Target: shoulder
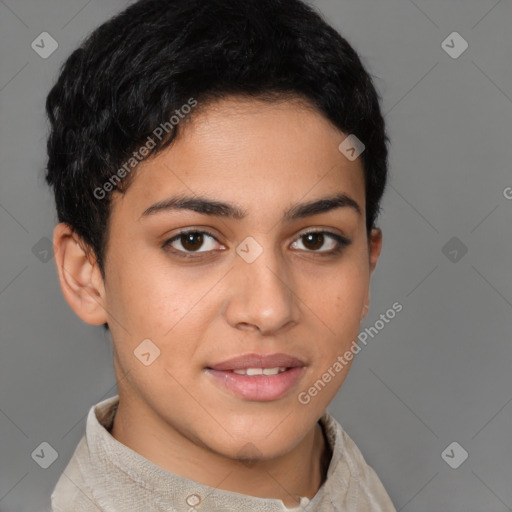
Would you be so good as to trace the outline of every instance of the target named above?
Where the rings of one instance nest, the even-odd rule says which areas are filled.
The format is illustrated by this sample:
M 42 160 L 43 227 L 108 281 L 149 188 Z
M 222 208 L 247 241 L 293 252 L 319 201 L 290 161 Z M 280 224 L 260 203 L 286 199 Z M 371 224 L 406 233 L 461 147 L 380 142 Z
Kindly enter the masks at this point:
M 91 492 L 87 485 L 79 462 L 87 456 L 86 438 L 83 436 L 76 448 L 74 453 L 62 474 L 61 474 L 51 495 L 51 512 L 97 512 L 98 508 L 94 504 L 91 498 Z
M 324 419 L 327 428 L 336 441 L 332 462 L 334 466 L 332 472 L 333 479 L 336 483 L 335 488 L 342 488 L 347 491 L 347 501 L 357 504 L 355 510 L 377 512 L 396 512 L 396 509 L 382 483 L 375 471 L 367 462 L 357 445 L 336 419 L 329 414 L 325 414 Z

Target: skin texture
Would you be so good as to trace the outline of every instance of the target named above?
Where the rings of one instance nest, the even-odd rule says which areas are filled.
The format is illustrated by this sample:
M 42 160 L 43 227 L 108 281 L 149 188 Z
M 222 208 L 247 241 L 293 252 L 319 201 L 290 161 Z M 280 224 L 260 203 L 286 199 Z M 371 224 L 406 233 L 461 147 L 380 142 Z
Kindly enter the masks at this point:
M 232 96 L 211 104 L 197 113 L 169 148 L 138 166 L 134 180 L 125 195 L 114 193 L 104 282 L 93 257 L 87 255 L 77 236 L 63 223 L 54 228 L 54 247 L 61 286 L 68 304 L 83 321 L 96 326 L 108 321 L 114 346 L 114 365 L 121 400 L 111 435 L 161 468 L 213 487 L 259 497 L 282 499 L 287 506 L 297 505 L 299 496 L 313 497 L 325 478 L 326 443 L 318 421 L 347 376 L 348 364 L 307 406 L 298 402 L 297 394 L 308 389 L 357 339 L 361 320 L 368 311 L 370 279 L 382 247 L 382 233 L 376 228 L 369 238 L 365 226 L 364 174 L 360 157 L 351 163 L 337 148 L 346 136 L 309 105 L 289 100 L 271 104 Z M 306 361 L 303 376 L 285 396 L 273 401 L 260 402 L 238 398 L 220 386 L 205 372 L 206 367 L 245 353 L 270 354 L 281 351 Z M 240 220 L 210 216 L 191 211 L 167 211 L 141 218 L 142 212 L 154 203 L 180 193 L 235 203 L 247 211 L 247 217 Z M 334 192 L 346 193 L 360 205 L 362 216 L 349 206 L 286 223 L 282 212 L 294 204 L 331 196 Z M 186 259 L 160 247 L 167 240 L 186 228 L 208 229 L 217 240 L 204 235 L 203 244 L 182 238 L 171 243 L 176 252 L 189 250 L 196 258 Z M 337 255 L 322 256 L 338 245 L 331 237 L 309 241 L 300 234 L 321 229 L 345 236 L 352 242 Z M 138 345 L 148 337 L 160 349 L 160 356 L 147 367 L 133 355 Z M 260 256 L 249 265 L 234 250 L 249 235 L 264 249 Z M 248 464 L 242 453 L 255 460 Z

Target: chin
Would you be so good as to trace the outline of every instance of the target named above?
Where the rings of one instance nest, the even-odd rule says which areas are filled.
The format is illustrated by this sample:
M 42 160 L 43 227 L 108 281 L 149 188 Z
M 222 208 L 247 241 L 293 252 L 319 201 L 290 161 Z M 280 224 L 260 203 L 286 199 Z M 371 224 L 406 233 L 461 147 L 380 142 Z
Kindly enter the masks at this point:
M 268 434 L 270 429 L 256 433 L 252 436 L 248 433 L 238 436 L 230 436 L 224 432 L 222 437 L 217 436 L 206 441 L 209 449 L 226 458 L 236 460 L 247 465 L 252 465 L 258 462 L 263 462 L 272 460 L 284 455 L 290 451 L 300 442 L 301 438 L 294 438 L 290 432 L 280 432 L 278 436 L 270 437 Z

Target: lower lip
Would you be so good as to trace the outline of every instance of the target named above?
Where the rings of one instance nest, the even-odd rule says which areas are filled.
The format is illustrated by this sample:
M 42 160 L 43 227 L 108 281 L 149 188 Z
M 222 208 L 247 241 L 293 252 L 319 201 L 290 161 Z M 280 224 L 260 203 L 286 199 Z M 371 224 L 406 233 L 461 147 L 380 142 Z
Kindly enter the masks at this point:
M 239 397 L 247 400 L 260 401 L 270 401 L 278 399 L 286 394 L 301 377 L 305 367 L 293 367 L 282 373 L 275 375 L 268 376 L 264 375 L 250 376 L 238 374 L 231 371 L 222 371 L 210 369 L 206 370 L 216 381 Z

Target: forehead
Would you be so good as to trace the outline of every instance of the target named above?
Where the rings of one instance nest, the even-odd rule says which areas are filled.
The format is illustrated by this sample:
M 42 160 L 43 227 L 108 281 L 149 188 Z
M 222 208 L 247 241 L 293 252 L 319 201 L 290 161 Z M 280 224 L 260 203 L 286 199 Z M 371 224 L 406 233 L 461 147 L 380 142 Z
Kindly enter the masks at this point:
M 343 192 L 354 198 L 364 209 L 364 177 L 361 159 L 350 161 L 338 150 L 338 146 L 347 137 L 322 114 L 309 104 L 297 99 L 269 103 L 254 99 L 231 97 L 206 105 L 199 105 L 193 116 L 178 127 L 178 135 L 171 146 L 137 166 L 134 178 L 124 195 L 113 194 L 113 210 L 130 206 L 130 210 L 137 210 L 139 216 L 151 204 L 177 193 L 234 200 L 251 210 L 309 200 L 321 195 Z

